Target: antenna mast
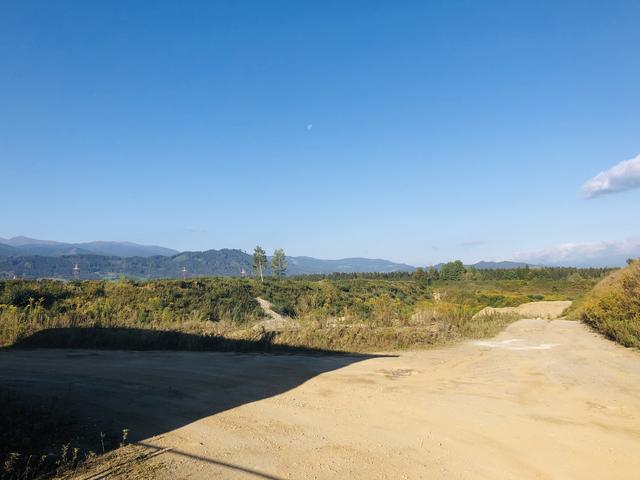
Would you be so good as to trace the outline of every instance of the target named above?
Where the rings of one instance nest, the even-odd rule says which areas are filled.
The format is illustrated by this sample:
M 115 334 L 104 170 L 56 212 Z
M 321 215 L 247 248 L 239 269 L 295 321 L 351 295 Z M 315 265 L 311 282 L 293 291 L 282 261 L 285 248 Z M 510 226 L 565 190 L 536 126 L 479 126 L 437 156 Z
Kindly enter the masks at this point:
M 76 263 L 78 262 L 74 263 L 74 267 L 72 269 L 74 279 L 78 280 L 80 275 L 80 269 L 78 263 Z

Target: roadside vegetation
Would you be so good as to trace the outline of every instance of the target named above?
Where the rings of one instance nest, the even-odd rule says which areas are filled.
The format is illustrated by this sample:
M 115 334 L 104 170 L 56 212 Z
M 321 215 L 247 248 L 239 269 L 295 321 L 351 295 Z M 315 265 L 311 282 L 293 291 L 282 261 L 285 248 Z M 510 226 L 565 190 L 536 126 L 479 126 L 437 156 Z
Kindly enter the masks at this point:
M 280 346 L 351 351 L 366 351 L 430 346 L 458 340 L 493 335 L 514 319 L 503 315 L 490 315 L 474 320 L 473 315 L 485 307 L 507 307 L 540 300 L 573 300 L 583 295 L 610 271 L 602 269 L 568 269 L 562 268 L 495 270 L 467 270 L 457 261 L 439 269 L 395 274 L 337 274 L 325 276 L 282 277 L 283 270 L 276 276 L 246 278 L 212 277 L 180 280 L 102 281 L 9 280 L 0 282 L 0 345 L 51 346 L 98 348 L 171 349 L 269 349 Z M 256 300 L 258 296 L 270 301 L 274 310 L 293 321 L 271 333 L 264 328 L 265 314 Z
M 574 318 L 581 320 L 608 338 L 628 347 L 640 348 L 640 260 L 630 261 L 626 268 L 614 272 L 597 284 L 591 292 L 576 303 L 570 314 Z
M 139 330 L 172 331 L 203 335 L 217 333 L 256 321 L 263 316 L 250 282 L 227 278 L 203 278 L 187 280 L 170 280 L 139 282 L 124 279 L 119 281 L 88 281 L 66 282 L 50 280 L 32 281 L 17 280 L 0 282 L 0 345 L 12 345 L 43 330 L 92 328 L 99 329 L 134 328 Z M 111 348 L 120 348 L 116 343 Z

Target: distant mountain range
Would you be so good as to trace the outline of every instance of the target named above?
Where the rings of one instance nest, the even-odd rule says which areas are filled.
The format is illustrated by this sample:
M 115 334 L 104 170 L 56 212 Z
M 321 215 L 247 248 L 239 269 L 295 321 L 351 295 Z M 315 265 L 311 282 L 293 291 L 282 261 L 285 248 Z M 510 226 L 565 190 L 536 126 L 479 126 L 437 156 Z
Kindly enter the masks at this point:
M 83 255 L 92 254 L 108 256 L 129 257 L 148 257 L 160 255 L 165 256 L 176 255 L 179 251 L 158 246 L 141 245 L 130 242 L 102 241 L 96 241 L 84 243 L 66 243 L 47 240 L 39 240 L 23 236 L 19 236 L 8 239 L 0 238 L 0 256 L 24 256 L 33 255 L 50 256 Z
M 183 276 L 239 276 L 243 270 L 250 273 L 251 257 L 242 251 L 224 249 L 201 252 L 183 252 L 173 256 L 123 257 L 88 254 L 61 256 L 45 256 L 37 255 L 0 257 L 0 278 L 53 278 L 70 279 L 74 278 L 73 267 L 78 265 L 80 279 L 111 279 L 123 276 L 142 279 L 149 278 L 179 278 Z
M 116 278 L 123 275 L 138 278 L 174 278 L 212 275 L 235 276 L 252 273 L 252 255 L 236 249 L 211 250 L 200 252 L 179 252 L 165 247 L 141 245 L 130 242 L 114 242 L 98 241 L 82 243 L 66 243 L 47 240 L 40 240 L 21 236 L 8 239 L 0 238 L 0 278 L 73 278 L 73 266 L 78 264 L 80 279 Z M 336 260 L 322 260 L 310 257 L 288 257 L 287 275 L 346 273 L 413 271 L 413 266 L 380 259 L 352 258 Z
M 355 258 L 349 258 L 334 260 L 326 260 L 303 256 L 298 257 L 287 257 L 288 265 L 287 274 L 292 275 L 317 274 L 328 274 L 336 272 L 345 273 L 352 273 L 375 272 L 383 273 L 400 272 L 411 272 L 416 269 L 412 265 L 396 263 L 387 260 L 379 259 Z
M 77 263 L 81 279 L 106 279 L 124 276 L 136 278 L 180 278 L 184 276 L 239 276 L 243 271 L 249 276 L 252 268 L 252 256 L 238 249 L 209 250 L 201 252 L 179 252 L 169 248 L 136 244 L 131 242 L 97 241 L 81 243 L 68 243 L 35 239 L 22 236 L 8 239 L 0 238 L 0 278 L 56 278 L 69 279 L 74 278 L 73 268 Z M 382 259 L 350 258 L 334 260 L 319 259 L 306 256 L 288 257 L 287 275 L 378 272 L 383 273 L 415 271 L 415 267 Z M 497 269 L 520 268 L 527 266 L 524 262 L 481 262 L 466 266 L 481 269 Z
M 236 248 L 200 252 L 183 252 L 172 256 L 130 257 L 122 257 L 87 254 L 60 256 L 44 256 L 40 255 L 20 256 L 0 256 L 0 278 L 57 278 L 70 279 L 74 277 L 73 268 L 77 263 L 80 279 L 106 279 L 117 278 L 122 275 L 137 278 L 179 278 L 183 276 L 239 276 L 243 270 L 249 276 L 252 268 L 252 256 Z M 326 274 L 336 272 L 379 272 L 414 271 L 414 267 L 383 260 L 370 260 L 361 258 L 338 260 L 321 260 L 308 257 L 288 257 L 287 275 L 316 274 Z

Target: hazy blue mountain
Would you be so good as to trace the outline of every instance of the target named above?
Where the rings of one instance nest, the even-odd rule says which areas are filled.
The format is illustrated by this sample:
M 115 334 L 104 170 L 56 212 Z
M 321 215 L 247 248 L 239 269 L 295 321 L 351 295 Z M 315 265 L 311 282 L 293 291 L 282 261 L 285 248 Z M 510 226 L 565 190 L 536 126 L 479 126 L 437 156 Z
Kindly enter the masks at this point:
M 85 279 L 117 278 L 122 275 L 135 278 L 174 278 L 202 276 L 240 276 L 244 270 L 245 275 L 251 275 L 252 256 L 235 248 L 200 252 L 183 252 L 172 256 L 130 257 L 123 257 L 88 254 L 78 254 L 63 256 L 47 256 L 37 255 L 0 257 L 0 278 L 54 278 L 73 279 L 73 267 L 77 263 L 80 270 L 80 278 Z M 321 260 L 308 257 L 289 257 L 287 275 L 334 273 L 375 272 L 413 271 L 414 267 L 384 260 L 359 258 L 335 260 Z
M 171 256 L 180 253 L 176 250 L 154 245 L 142 245 L 130 242 L 96 241 L 86 243 L 76 244 L 76 246 L 95 253 L 110 256 L 130 257 L 137 256 L 147 257 L 160 255 L 161 256 Z
M 165 247 L 141 245 L 130 242 L 97 241 L 84 243 L 67 243 L 19 236 L 8 239 L 0 238 L 0 257 L 14 256 L 21 259 L 0 261 L 0 270 L 6 275 L 45 277 L 58 276 L 71 279 L 73 263 L 78 262 L 83 278 L 107 278 L 122 275 L 144 278 L 181 277 L 185 267 L 188 276 L 207 275 L 240 275 L 243 269 L 248 276 L 251 272 L 252 260 L 250 255 L 239 250 L 227 249 L 198 252 L 179 252 Z M 352 258 L 333 260 L 323 260 L 305 256 L 289 257 L 287 275 L 376 272 L 385 273 L 401 271 L 410 272 L 416 270 L 413 266 L 380 259 Z M 52 260 L 45 257 L 62 257 L 58 260 Z
M 14 247 L 4 244 L 0 243 L 0 256 L 10 256 L 19 255 L 20 251 Z
M 494 262 L 496 261 L 480 261 L 470 266 L 477 269 L 505 269 L 524 268 L 531 265 L 522 262 L 504 261 Z
M 54 241 L 34 239 L 29 237 L 23 236 L 16 236 L 8 239 L 0 238 L 0 243 L 12 246 L 17 247 L 28 245 L 60 245 L 63 243 Z
M 5 253 L 5 249 L 0 249 L 0 255 L 4 256 L 11 255 L 26 255 L 57 256 L 95 254 L 107 256 L 130 257 L 138 256 L 147 257 L 158 255 L 170 256 L 180 253 L 176 250 L 152 245 L 141 245 L 130 242 L 100 241 L 81 243 L 68 243 L 46 240 L 35 239 L 23 236 L 6 239 L 0 238 L 0 244 L 8 245 L 15 248 L 14 252 Z
M 395 263 L 387 260 L 379 259 L 355 258 L 349 258 L 334 260 L 326 260 L 303 256 L 297 257 L 287 257 L 288 266 L 287 271 L 287 275 L 320 274 L 327 274 L 335 272 L 346 273 L 360 273 L 373 272 L 386 273 L 402 271 L 413 272 L 416 268 L 410 265 Z
M 83 249 L 69 244 L 27 244 L 14 247 L 12 247 L 14 252 L 12 255 L 25 256 L 37 255 L 44 256 L 56 256 L 73 255 L 92 254 L 90 250 Z
M 135 278 L 175 278 L 201 276 L 240 276 L 242 269 L 250 273 L 251 263 L 251 256 L 239 250 L 224 249 L 201 252 L 184 252 L 170 257 L 164 256 L 140 257 L 120 257 L 89 254 L 66 256 L 42 256 L 0 257 L 0 278 L 55 278 L 74 279 L 73 268 L 76 263 L 79 268 L 79 278 L 84 279 L 109 279 L 124 276 Z
M 66 243 L 20 236 L 7 239 L 0 238 L 0 276 L 5 278 L 13 276 L 35 278 L 46 277 L 73 278 L 72 266 L 78 262 L 82 278 L 115 278 L 123 275 L 138 278 L 172 278 L 219 275 L 226 276 L 239 276 L 243 270 L 247 276 L 251 274 L 252 260 L 251 255 L 236 249 L 209 250 L 201 252 L 179 252 L 165 247 L 144 245 L 128 242 L 97 241 L 82 243 Z M 287 275 L 378 272 L 383 273 L 415 271 L 415 267 L 382 259 L 348 258 L 333 260 L 318 259 L 306 256 L 287 257 L 288 264 Z M 504 261 L 500 262 L 482 261 L 466 267 L 481 269 L 495 269 L 524 268 L 527 263 Z

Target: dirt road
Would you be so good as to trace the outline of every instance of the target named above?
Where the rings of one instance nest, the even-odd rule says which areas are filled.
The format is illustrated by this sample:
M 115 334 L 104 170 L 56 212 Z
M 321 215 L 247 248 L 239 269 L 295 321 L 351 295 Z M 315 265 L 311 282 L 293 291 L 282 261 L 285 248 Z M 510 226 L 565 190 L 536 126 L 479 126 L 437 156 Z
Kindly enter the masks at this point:
M 300 479 L 637 479 L 640 471 L 640 354 L 618 346 L 588 331 L 582 324 L 567 321 L 521 320 L 494 339 L 437 350 L 401 353 L 396 357 L 356 357 L 190 353 L 79 352 L 42 350 L 0 352 L 0 381 L 25 390 L 74 391 L 70 397 L 85 410 L 113 416 L 113 421 L 138 433 L 138 438 L 156 436 L 140 441 L 151 448 L 173 448 L 151 460 L 164 462 L 163 478 Z
M 522 318 L 532 318 L 555 319 L 560 317 L 565 310 L 571 306 L 572 301 L 537 301 L 522 304 L 516 307 L 504 307 L 498 308 L 490 307 L 486 307 L 479 312 L 475 314 L 473 318 L 477 318 L 486 315 L 490 315 L 496 313 L 503 313 L 507 314 L 512 313 L 519 315 Z

